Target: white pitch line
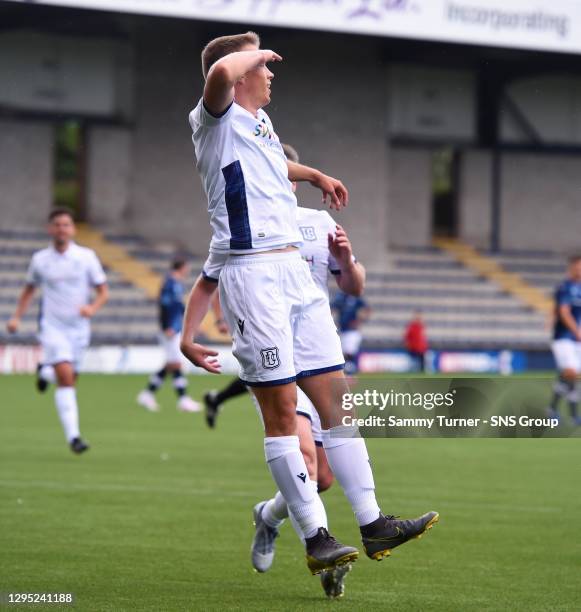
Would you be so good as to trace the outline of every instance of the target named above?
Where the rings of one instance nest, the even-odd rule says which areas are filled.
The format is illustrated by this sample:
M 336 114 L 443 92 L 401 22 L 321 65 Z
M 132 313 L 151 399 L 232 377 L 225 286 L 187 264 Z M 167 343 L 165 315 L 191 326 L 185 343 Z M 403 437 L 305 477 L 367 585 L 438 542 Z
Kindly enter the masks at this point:
M 256 499 L 265 493 L 264 489 L 249 491 L 231 490 L 225 485 L 223 489 L 193 489 L 183 488 L 153 487 L 142 485 L 130 485 L 107 483 L 70 483 L 50 481 L 17 481 L 0 479 L 0 487 L 25 489 L 32 488 L 67 491 L 74 490 L 105 492 L 151 493 L 191 496 L 205 496 L 214 497 L 218 500 L 222 498 L 243 498 Z M 441 501 L 436 504 L 440 510 L 448 507 L 452 510 L 470 508 L 502 512 L 508 511 L 550 514 L 564 512 L 564 508 L 549 506 L 518 506 L 490 503 L 483 501 L 467 501 L 457 502 L 448 500 Z M 416 505 L 420 503 L 426 504 L 426 500 L 418 497 L 398 496 L 397 501 L 398 505 Z
M 237 491 L 226 488 L 222 489 L 198 489 L 159 487 L 105 483 L 70 483 L 50 481 L 24 481 L 0 480 L 0 487 L 15 488 L 32 488 L 56 490 L 78 490 L 87 491 L 143 493 L 150 494 L 154 493 L 193 496 L 240 497 L 246 497 L 254 499 L 260 492 L 256 493 L 247 491 Z

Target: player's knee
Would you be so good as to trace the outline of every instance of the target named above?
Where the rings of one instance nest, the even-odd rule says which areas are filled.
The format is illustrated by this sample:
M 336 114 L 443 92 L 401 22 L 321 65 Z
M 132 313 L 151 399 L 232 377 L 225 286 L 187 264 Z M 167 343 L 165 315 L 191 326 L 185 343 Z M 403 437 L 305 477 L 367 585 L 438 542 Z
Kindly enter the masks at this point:
M 563 370 L 561 374 L 562 378 L 569 382 L 575 382 L 578 376 L 578 374 L 575 369 L 569 368 L 567 368 Z
M 267 436 L 282 436 L 297 435 L 297 431 L 296 412 L 294 406 L 287 410 L 282 409 L 280 406 L 275 415 L 271 414 L 264 410 L 262 410 L 265 424 L 265 431 Z
M 334 479 L 332 472 L 329 470 L 319 470 L 317 476 L 318 490 L 320 493 L 326 491 L 332 486 Z
M 264 422 L 266 435 L 269 436 L 280 436 L 297 435 L 296 397 L 296 393 L 264 392 L 254 393 L 259 403 Z
M 59 387 L 69 387 L 74 386 L 75 382 L 75 373 L 71 364 L 67 363 L 56 364 L 55 369 L 56 380 Z

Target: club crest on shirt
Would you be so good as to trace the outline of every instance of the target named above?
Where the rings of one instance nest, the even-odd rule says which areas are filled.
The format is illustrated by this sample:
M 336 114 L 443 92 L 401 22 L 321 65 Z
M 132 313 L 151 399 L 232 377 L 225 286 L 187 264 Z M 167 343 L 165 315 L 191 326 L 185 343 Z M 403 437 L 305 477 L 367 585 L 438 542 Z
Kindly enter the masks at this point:
M 304 240 L 309 241 L 315 241 L 317 238 L 315 230 L 316 229 L 312 226 L 300 226 L 299 228 L 302 234 Z
M 280 365 L 279 352 L 277 347 L 268 347 L 270 348 L 261 349 L 262 364 L 264 368 L 269 369 L 277 369 Z

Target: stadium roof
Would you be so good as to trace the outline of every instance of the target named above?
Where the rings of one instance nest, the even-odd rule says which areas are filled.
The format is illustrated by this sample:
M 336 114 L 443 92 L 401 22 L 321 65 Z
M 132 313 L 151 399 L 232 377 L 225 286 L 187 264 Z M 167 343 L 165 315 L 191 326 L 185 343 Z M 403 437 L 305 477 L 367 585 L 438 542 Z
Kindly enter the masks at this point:
M 528 0 L 42 0 L 42 4 L 110 11 L 227 22 L 351 33 L 490 46 L 570 53 L 581 53 L 581 2 L 573 0 L 542 0 L 532 3 Z M 30 4 L 30 0 L 10 0 L 19 3 Z

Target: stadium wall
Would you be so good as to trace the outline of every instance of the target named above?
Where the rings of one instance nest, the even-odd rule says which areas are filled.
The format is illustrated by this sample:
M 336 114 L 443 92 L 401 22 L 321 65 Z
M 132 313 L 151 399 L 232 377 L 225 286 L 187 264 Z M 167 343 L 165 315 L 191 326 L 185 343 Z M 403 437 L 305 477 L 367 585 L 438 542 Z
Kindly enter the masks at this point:
M 133 133 L 128 127 L 106 126 L 97 125 L 89 127 L 87 135 L 87 188 L 88 220 L 104 229 L 118 228 L 120 223 L 127 223 L 128 208 L 129 183 L 131 175 L 131 164 Z
M 486 248 L 490 245 L 491 222 L 491 156 L 489 152 L 473 150 L 464 150 L 461 155 L 459 185 L 459 238 L 479 248 Z
M 264 45 L 278 49 L 285 61 L 274 66 L 273 102 L 268 108 L 281 139 L 289 141 L 300 151 L 303 162 L 342 178 L 351 191 L 351 207 L 333 216 L 348 229 L 360 259 L 378 265 L 390 246 L 428 246 L 432 237 L 432 182 L 431 151 L 444 141 L 410 147 L 390 145 L 388 130 L 388 67 L 393 59 L 385 52 L 385 40 L 354 36 L 347 46 L 344 36 L 325 33 L 263 29 Z M 95 225 L 123 233 L 137 233 L 151 239 L 175 242 L 202 256 L 210 239 L 205 200 L 195 166 L 187 115 L 202 93 L 198 54 L 205 41 L 219 33 L 240 31 L 244 26 L 126 16 L 118 25 L 131 46 L 134 109 L 130 117 L 122 120 L 87 118 L 87 217 Z M 502 247 L 568 250 L 577 247 L 577 210 L 580 157 L 508 153 L 503 154 L 502 211 Z M 0 221 L 1 227 L 42 226 L 52 198 L 53 119 L 46 115 L 33 119 L 7 117 L 0 122 L 0 203 L 5 213 Z M 461 155 L 459 201 L 460 237 L 483 248 L 490 244 L 490 153 L 463 145 Z M 298 200 L 305 205 L 320 206 L 319 194 L 308 186 L 299 187 Z M 107 36 L 109 29 L 97 25 L 95 35 Z
M 199 51 L 203 42 L 196 28 L 188 27 L 188 23 L 149 20 L 141 23 L 134 36 L 135 70 L 135 118 L 132 136 L 131 158 L 132 162 L 130 177 L 126 220 L 124 224 L 128 231 L 136 232 L 152 239 L 176 242 L 199 254 L 206 252 L 209 241 L 209 232 L 205 200 L 195 166 L 188 117 L 201 92 L 201 77 L 199 73 Z
M 523 154 L 504 154 L 503 159 L 503 192 L 501 230 L 501 243 L 503 248 L 514 249 L 537 249 L 562 252 L 573 251 L 578 252 L 581 246 L 580 236 L 581 218 L 581 192 L 579 186 L 579 178 L 581 174 L 581 157 L 568 155 Z
M 52 184 L 52 165 L 53 129 L 50 123 L 38 121 L 14 120 L 0 120 L 0 194 L 1 226 L 8 229 L 15 226 L 22 227 L 40 227 L 44 225 L 51 204 Z
M 432 189 L 431 182 L 431 153 L 430 149 L 400 148 L 394 147 L 390 150 L 389 193 L 388 197 L 389 205 L 389 240 L 390 246 L 398 247 L 417 246 L 421 247 L 428 246 L 431 241 L 431 227 L 432 223 L 431 212 Z

